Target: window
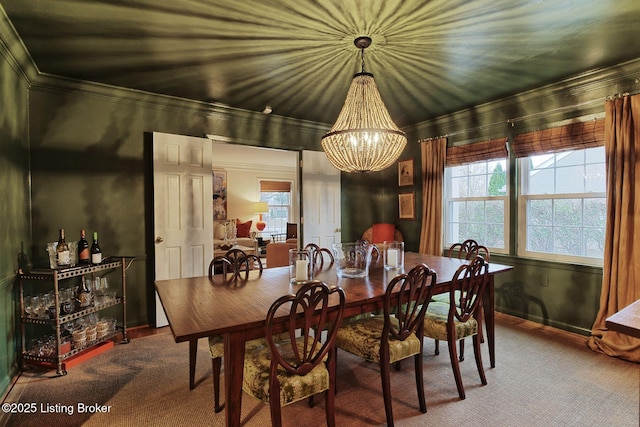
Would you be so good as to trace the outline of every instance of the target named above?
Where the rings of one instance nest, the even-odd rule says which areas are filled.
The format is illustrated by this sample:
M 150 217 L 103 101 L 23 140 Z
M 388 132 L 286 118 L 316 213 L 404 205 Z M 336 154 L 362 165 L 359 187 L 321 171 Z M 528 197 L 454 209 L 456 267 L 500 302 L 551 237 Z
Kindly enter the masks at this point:
M 509 192 L 508 187 L 508 171 L 506 159 L 495 159 L 445 167 L 445 201 L 444 205 L 445 215 L 445 248 L 456 242 L 461 242 L 467 239 L 473 239 L 486 246 L 493 252 L 506 252 L 507 248 Z
M 263 215 L 263 220 L 266 224 L 266 228 L 263 231 L 263 236 L 269 236 L 272 234 L 286 233 L 286 224 L 290 221 L 292 205 L 291 182 L 285 181 L 260 181 L 260 201 L 268 202 L 269 208 L 269 212 Z
M 593 264 L 601 264 L 604 252 L 604 242 L 606 214 L 606 199 L 605 152 L 603 146 L 591 148 L 537 155 L 530 155 L 519 160 L 522 181 L 520 205 L 519 255 L 570 262 Z

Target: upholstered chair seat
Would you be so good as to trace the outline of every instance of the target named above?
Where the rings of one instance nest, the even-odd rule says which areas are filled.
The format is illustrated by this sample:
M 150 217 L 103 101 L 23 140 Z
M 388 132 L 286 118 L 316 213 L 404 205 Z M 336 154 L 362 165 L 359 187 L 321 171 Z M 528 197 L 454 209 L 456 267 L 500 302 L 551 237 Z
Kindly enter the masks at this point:
M 340 348 L 364 359 L 370 361 L 380 362 L 380 352 L 381 338 L 385 320 L 384 315 L 377 315 L 375 316 L 362 318 L 354 320 L 342 325 L 338 332 L 336 339 L 336 345 Z M 403 341 L 390 337 L 388 342 L 389 344 L 389 363 L 394 363 L 421 352 L 421 346 L 420 341 L 413 332 L 410 336 Z M 399 328 L 398 320 L 395 318 L 389 318 L 394 328 Z
M 324 392 L 330 386 L 329 371 L 322 365 L 318 365 L 304 376 L 292 374 L 280 366 L 277 373 L 280 384 L 280 402 L 283 406 L 306 398 L 310 395 Z M 269 370 L 271 363 L 271 352 L 267 343 L 263 341 L 263 345 L 259 345 L 247 350 L 244 367 L 243 390 L 266 403 L 270 403 L 269 392 Z M 277 342 L 283 357 L 289 363 L 294 363 L 293 348 L 289 340 Z M 304 343 L 304 337 L 298 337 L 297 344 L 299 351 L 303 351 Z M 322 359 L 326 362 L 327 356 Z
M 220 381 L 221 363 L 224 356 L 224 344 L 222 335 L 215 335 L 208 338 L 209 346 L 209 350 L 212 360 L 213 381 L 214 391 L 214 412 L 219 412 L 224 409 L 224 405 L 220 405 Z M 258 348 L 262 348 L 267 346 L 265 338 L 258 338 L 256 339 L 250 340 L 245 343 L 245 352 L 249 353 Z M 286 332 L 277 336 L 278 339 L 284 339 L 286 336 Z
M 431 302 L 428 307 L 425 315 L 424 330 L 424 335 L 439 340 L 447 341 L 447 321 L 450 309 L 449 303 L 437 302 Z M 456 341 L 477 334 L 478 330 L 478 323 L 475 318 L 471 317 L 465 322 L 461 322 L 455 319 Z

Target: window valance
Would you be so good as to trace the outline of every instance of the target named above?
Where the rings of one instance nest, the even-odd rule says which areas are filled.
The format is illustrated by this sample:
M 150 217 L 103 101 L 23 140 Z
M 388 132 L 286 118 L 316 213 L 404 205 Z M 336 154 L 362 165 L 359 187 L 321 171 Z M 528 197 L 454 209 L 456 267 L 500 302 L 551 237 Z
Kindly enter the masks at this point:
M 515 137 L 515 141 L 511 148 L 515 156 L 519 158 L 553 152 L 591 148 L 604 145 L 604 119 L 575 123 L 559 127 L 536 131 L 520 134 Z
M 500 138 L 452 147 L 447 147 L 446 154 L 446 159 L 445 163 L 447 167 L 486 160 L 490 160 L 508 157 L 507 144 L 506 146 L 507 138 Z
M 260 192 L 291 192 L 291 182 L 283 181 L 260 181 Z

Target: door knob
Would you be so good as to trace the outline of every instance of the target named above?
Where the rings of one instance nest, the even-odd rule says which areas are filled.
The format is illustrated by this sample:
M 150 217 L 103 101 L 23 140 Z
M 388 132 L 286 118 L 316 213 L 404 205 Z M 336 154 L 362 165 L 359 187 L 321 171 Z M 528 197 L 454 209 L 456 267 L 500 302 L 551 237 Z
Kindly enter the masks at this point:
M 341 232 L 341 229 L 340 228 L 337 228 L 333 231 L 337 233 Z
M 164 239 L 162 236 L 158 236 L 157 238 L 156 236 L 155 243 L 157 244 L 161 243 L 165 240 Z

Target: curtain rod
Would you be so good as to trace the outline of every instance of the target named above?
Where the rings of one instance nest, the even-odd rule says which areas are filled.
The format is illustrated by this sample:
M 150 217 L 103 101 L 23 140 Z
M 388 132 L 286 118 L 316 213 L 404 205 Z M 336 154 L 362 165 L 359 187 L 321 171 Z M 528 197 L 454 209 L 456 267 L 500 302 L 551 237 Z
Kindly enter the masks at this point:
M 533 118 L 540 117 L 561 111 L 577 109 L 598 102 L 610 101 L 616 99 L 634 95 L 640 94 L 640 88 L 639 90 L 618 93 L 572 105 L 560 107 L 553 109 L 514 118 L 510 118 L 502 122 L 496 122 L 485 125 L 479 126 L 437 136 L 418 140 L 418 143 L 423 143 L 430 142 L 437 139 L 470 133 L 500 125 L 509 124 L 513 127 L 515 123 Z M 636 79 L 636 83 L 640 83 L 640 79 Z

